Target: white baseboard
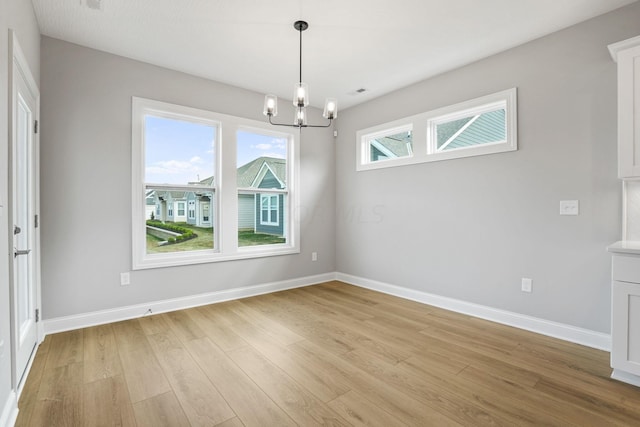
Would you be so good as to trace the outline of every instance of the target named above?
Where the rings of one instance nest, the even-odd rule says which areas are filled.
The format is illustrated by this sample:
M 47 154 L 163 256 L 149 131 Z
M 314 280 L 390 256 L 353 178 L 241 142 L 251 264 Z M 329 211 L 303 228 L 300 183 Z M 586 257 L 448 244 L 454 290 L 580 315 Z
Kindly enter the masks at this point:
M 611 351 L 611 335 L 577 327 L 463 301 L 385 283 L 342 273 L 326 273 L 324 274 L 246 287 L 225 290 L 185 297 L 141 304 L 63 317 L 44 320 L 44 333 L 48 334 L 60 332 L 145 316 L 149 309 L 155 314 L 253 296 L 326 282 L 333 280 L 338 280 L 357 286 L 457 312 L 553 337 L 606 351 Z
M 614 369 L 611 375 L 611 378 L 620 381 L 640 387 L 640 376 L 635 375 L 627 372 L 622 371 L 618 369 Z
M 14 391 L 11 391 L 6 401 L 0 414 L 0 427 L 13 427 L 17 418 L 18 412 L 17 397 Z
M 224 290 L 184 297 L 122 307 L 44 320 L 44 334 L 49 334 L 120 321 L 144 316 L 150 310 L 154 314 L 178 310 L 220 302 L 232 300 L 316 284 L 328 281 L 335 280 L 335 273 L 328 273 L 318 275 L 252 286 Z
M 336 280 L 403 298 L 438 307 L 484 319 L 568 341 L 594 348 L 607 351 L 611 350 L 611 335 L 560 323 L 550 321 L 521 314 L 498 309 L 441 296 L 372 280 L 336 272 Z

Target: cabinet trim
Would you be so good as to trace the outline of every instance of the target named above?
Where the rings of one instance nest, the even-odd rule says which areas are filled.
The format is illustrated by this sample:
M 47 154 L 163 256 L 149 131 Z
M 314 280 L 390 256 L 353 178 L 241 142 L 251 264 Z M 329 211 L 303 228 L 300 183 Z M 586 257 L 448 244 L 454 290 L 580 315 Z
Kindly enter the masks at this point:
M 640 45 L 640 36 L 639 36 L 628 39 L 608 45 L 608 49 L 615 63 L 618 61 L 618 53 L 623 50 L 624 50 Z

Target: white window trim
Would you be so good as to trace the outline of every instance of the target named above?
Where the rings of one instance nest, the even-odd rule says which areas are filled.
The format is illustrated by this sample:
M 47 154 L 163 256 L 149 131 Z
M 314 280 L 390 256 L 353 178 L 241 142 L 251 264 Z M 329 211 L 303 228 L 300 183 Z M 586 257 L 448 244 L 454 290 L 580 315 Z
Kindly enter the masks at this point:
M 137 97 L 132 97 L 132 269 L 135 270 L 215 262 L 300 253 L 300 219 L 293 213 L 299 211 L 299 132 L 276 132 L 268 123 Z M 152 254 L 146 254 L 145 193 L 144 113 L 172 119 L 180 118 L 209 125 L 216 124 L 217 130 L 214 158 L 215 183 L 211 214 L 213 218 L 215 249 L 198 251 Z M 263 134 L 272 135 L 288 139 L 287 168 L 287 187 L 288 201 L 283 216 L 290 219 L 286 224 L 287 243 L 280 244 L 239 247 L 237 230 L 238 218 L 236 171 L 236 134 L 239 129 L 252 129 Z
M 512 88 L 507 90 L 397 120 L 361 130 L 356 133 L 356 170 L 360 171 L 407 165 L 513 151 L 517 150 L 517 88 Z M 506 140 L 452 150 L 440 151 L 436 149 L 435 126 L 436 124 L 495 110 L 504 106 L 506 114 Z M 408 130 L 412 128 L 413 154 L 409 156 L 392 159 L 387 159 L 370 162 L 370 140 L 378 137 Z

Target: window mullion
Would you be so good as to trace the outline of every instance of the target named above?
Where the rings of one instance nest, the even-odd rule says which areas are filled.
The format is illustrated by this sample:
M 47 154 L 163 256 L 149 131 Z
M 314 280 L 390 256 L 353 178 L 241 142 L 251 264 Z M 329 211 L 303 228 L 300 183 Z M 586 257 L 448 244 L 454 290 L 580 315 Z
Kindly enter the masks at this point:
M 221 157 L 226 160 L 219 165 L 220 177 L 218 188 L 218 225 L 219 233 L 217 234 L 220 244 L 219 250 L 227 254 L 237 253 L 238 247 L 237 232 L 235 232 L 238 223 L 237 192 L 235 152 L 237 127 L 236 123 L 226 123 L 222 126 L 221 133 Z

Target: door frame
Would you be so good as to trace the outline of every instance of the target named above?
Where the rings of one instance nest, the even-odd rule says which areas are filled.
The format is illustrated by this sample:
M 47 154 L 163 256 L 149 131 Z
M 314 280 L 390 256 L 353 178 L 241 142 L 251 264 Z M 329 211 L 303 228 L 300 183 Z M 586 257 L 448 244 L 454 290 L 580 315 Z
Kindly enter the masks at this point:
M 12 387 L 15 391 L 18 399 L 22 391 L 25 381 L 20 382 L 21 378 L 26 378 L 33 362 L 35 350 L 28 362 L 24 372 L 17 373 L 16 353 L 18 336 L 15 315 L 16 292 L 14 277 L 14 259 L 13 237 L 14 215 L 13 210 L 15 182 L 13 178 L 14 170 L 13 166 L 14 156 L 13 148 L 15 144 L 16 130 L 14 125 L 17 90 L 16 73 L 20 73 L 24 79 L 35 101 L 34 121 L 40 122 L 40 92 L 18 41 L 15 31 L 9 29 L 9 62 L 8 73 L 10 104 L 9 109 L 8 126 L 9 152 L 8 159 L 8 200 L 10 208 L 8 209 L 9 281 L 10 291 Z M 40 225 L 35 224 L 33 240 L 33 276 L 35 296 L 35 305 L 40 314 L 40 319 L 36 323 L 36 348 L 44 338 L 44 330 L 41 311 L 41 276 L 40 253 Z M 33 136 L 33 155 L 34 201 L 33 211 L 40 221 L 40 128 Z

